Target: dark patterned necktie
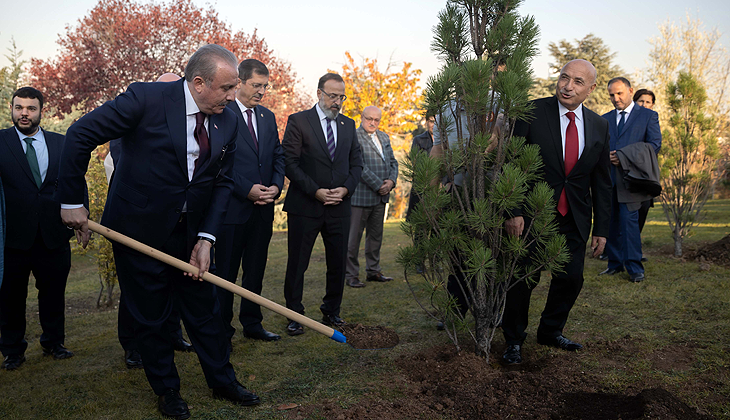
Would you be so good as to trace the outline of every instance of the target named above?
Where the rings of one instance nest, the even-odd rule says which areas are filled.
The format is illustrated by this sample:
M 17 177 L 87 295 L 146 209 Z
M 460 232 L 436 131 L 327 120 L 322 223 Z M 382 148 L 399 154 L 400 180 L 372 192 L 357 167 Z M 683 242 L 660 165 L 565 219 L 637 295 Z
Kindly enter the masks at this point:
M 626 112 L 625 111 L 621 111 L 620 114 L 621 116 L 618 124 L 617 131 L 618 135 L 620 136 L 624 127 L 625 123 L 625 116 Z
M 36 151 L 32 143 L 34 139 L 29 137 L 23 139 L 27 144 L 26 155 L 33 177 L 38 188 L 40 189 L 42 184 L 42 179 L 41 175 Z
M 327 144 L 331 160 L 334 160 L 335 152 L 335 141 L 333 131 L 330 124 L 333 120 L 329 118 L 326 118 L 327 132 Z
M 209 158 L 210 152 L 210 148 L 208 135 L 204 123 L 206 116 L 202 111 L 195 114 L 196 118 L 196 125 L 194 133 L 194 137 L 200 148 L 199 156 L 196 160 L 194 174 L 204 163 Z
M 253 126 L 252 119 L 252 113 L 253 113 L 252 109 L 247 109 L 246 112 L 248 119 L 247 123 L 248 129 L 252 138 L 257 151 L 258 151 L 258 143 L 255 131 Z

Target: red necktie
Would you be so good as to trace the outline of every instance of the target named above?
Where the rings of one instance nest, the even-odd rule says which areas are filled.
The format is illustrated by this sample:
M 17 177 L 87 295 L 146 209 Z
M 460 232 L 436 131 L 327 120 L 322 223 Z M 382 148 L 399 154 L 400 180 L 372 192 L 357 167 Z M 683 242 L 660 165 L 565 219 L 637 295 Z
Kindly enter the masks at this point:
M 194 174 L 203 164 L 208 158 L 210 154 L 210 148 L 208 136 L 204 123 L 206 116 L 202 111 L 195 114 L 196 118 L 196 125 L 194 133 L 194 137 L 198 143 L 200 149 L 198 158 L 195 162 L 195 167 Z
M 257 151 L 258 149 L 258 143 L 252 121 L 252 109 L 247 109 L 246 112 L 248 119 L 247 123 L 248 129 L 253 140 L 253 141 Z
M 565 155 L 564 164 L 566 178 L 578 161 L 579 147 L 579 143 L 577 127 L 575 123 L 575 115 L 572 111 L 566 112 L 566 115 L 570 121 L 566 130 L 565 139 Z M 569 210 L 569 206 L 566 193 L 567 183 L 565 183 L 559 199 L 557 208 L 562 216 L 566 216 Z

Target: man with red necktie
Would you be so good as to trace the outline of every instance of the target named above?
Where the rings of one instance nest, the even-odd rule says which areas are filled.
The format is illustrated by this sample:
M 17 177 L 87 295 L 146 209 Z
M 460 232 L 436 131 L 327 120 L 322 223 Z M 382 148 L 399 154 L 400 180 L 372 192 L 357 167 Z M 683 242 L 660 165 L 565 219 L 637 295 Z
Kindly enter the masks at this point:
M 586 60 L 572 60 L 561 69 L 555 96 L 534 101 L 533 118 L 528 121 L 517 121 L 514 132 L 515 136 L 525 137 L 528 143 L 539 145 L 544 166 L 543 178 L 554 190 L 554 198 L 557 205 L 556 221 L 561 234 L 565 235 L 570 259 L 561 273 L 553 273 L 547 300 L 537 331 L 537 343 L 570 351 L 580 350 L 583 346 L 563 336 L 563 329 L 570 311 L 582 288 L 585 247 L 593 225 L 591 245 L 593 257 L 598 257 L 603 251 L 609 231 L 611 200 L 611 182 L 609 172 L 609 135 L 607 121 L 581 105 L 596 86 L 596 69 Z M 531 292 L 539 280 L 539 272 L 530 284 L 520 282 L 508 292 L 502 326 L 507 347 L 502 357 L 503 362 L 508 365 L 522 363 L 521 348 L 527 335 L 528 314 Z M 504 224 L 509 235 L 522 235 L 526 224 L 521 212 L 518 208 Z
M 234 187 L 223 227 L 218 237 L 215 253 L 215 263 L 218 274 L 234 284 L 241 266 L 243 270 L 241 283 L 243 287 L 257 294 L 261 294 L 274 218 L 274 200 L 279 197 L 284 184 L 284 154 L 280 142 L 274 113 L 259 103 L 268 89 L 269 72 L 264 63 L 254 59 L 242 60 L 238 67 L 239 85 L 235 100 L 227 106 L 238 116 L 239 128 L 233 173 Z M 259 305 L 242 298 L 239 317 L 245 337 L 265 341 L 278 341 L 281 337 L 264 329 L 262 325 L 263 316 Z M 233 313 L 233 293 L 219 287 L 218 296 L 229 342 L 234 337 L 235 329 L 232 325 Z

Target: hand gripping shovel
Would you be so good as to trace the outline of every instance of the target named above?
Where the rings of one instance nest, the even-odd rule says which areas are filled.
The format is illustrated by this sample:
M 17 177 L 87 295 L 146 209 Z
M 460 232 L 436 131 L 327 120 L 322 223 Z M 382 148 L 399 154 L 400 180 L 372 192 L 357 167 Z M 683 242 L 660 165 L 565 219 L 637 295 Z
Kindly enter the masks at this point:
M 208 272 L 204 272 L 202 279 L 259 305 L 269 309 L 289 319 L 297 322 L 330 338 L 335 341 L 345 343 L 347 338 L 340 332 L 282 306 Z M 104 236 L 108 239 L 117 242 L 153 258 L 186 272 L 197 275 L 199 271 L 197 267 L 166 254 L 126 236 L 101 225 L 89 219 L 88 223 L 89 229 Z

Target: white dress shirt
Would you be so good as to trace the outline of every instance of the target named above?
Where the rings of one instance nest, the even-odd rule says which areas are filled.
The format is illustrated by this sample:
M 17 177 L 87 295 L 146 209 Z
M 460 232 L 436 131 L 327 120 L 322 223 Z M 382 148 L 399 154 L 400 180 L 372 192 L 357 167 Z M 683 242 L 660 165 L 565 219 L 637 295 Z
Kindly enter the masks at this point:
M 584 121 L 583 110 L 582 103 L 574 110 L 575 118 L 575 122 L 578 134 L 579 146 L 578 159 L 581 156 L 585 146 Z M 566 114 L 570 111 L 558 101 L 560 120 L 560 126 L 562 142 L 563 160 L 565 159 L 566 131 L 570 121 Z
M 196 124 L 196 115 L 200 110 L 193 97 L 189 89 L 188 82 L 183 83 L 184 89 L 186 116 L 187 163 L 189 181 L 192 179 L 195 168 L 195 161 L 199 156 L 200 152 L 200 148 L 194 136 Z M 208 129 L 209 117 L 206 116 L 204 123 L 207 132 L 210 133 Z

